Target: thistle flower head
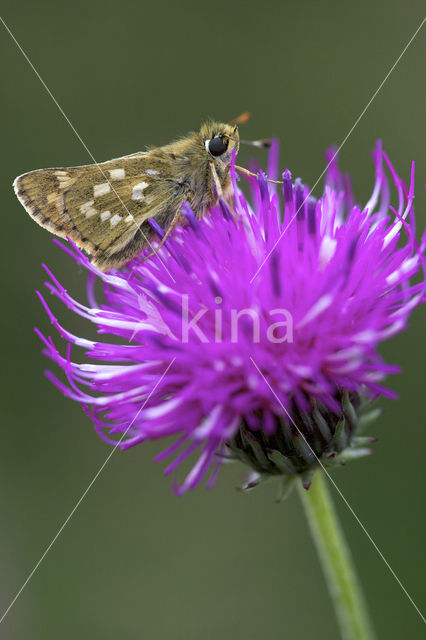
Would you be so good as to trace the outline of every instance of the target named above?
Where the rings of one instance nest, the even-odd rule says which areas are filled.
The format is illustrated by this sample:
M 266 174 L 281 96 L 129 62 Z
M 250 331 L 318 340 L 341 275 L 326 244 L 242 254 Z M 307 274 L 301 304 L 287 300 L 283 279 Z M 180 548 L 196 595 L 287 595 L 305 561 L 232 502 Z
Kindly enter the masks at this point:
M 63 327 L 40 295 L 54 327 L 68 345 L 64 353 L 51 338 L 42 336 L 46 354 L 65 371 L 66 383 L 49 373 L 50 379 L 69 397 L 82 404 L 103 440 L 125 449 L 147 440 L 174 436 L 174 441 L 157 459 L 170 459 L 165 473 L 173 472 L 186 457 L 194 455 L 194 466 L 177 491 L 192 489 L 206 476 L 211 486 L 223 459 L 234 455 L 251 465 L 258 475 L 281 474 L 305 476 L 312 468 L 354 448 L 363 399 L 394 395 L 382 382 L 397 367 L 387 364 L 377 351 L 380 343 L 406 328 L 409 313 L 424 299 L 425 278 L 413 284 L 412 278 L 423 270 L 424 239 L 419 246 L 415 237 L 413 166 L 408 187 L 402 182 L 379 143 L 374 151 L 375 183 L 372 196 L 365 206 L 355 205 L 348 176 L 341 173 L 331 150 L 323 195 L 316 200 L 299 178 L 293 182 L 289 170 L 284 171 L 282 194 L 267 182 L 263 173 L 249 179 L 250 197 L 246 199 L 238 185 L 235 169 L 231 166 L 232 194 L 198 221 L 187 205 L 182 208 L 188 224 L 176 230 L 165 246 L 150 260 L 137 259 L 122 270 L 102 274 L 74 246 L 62 248 L 89 272 L 88 304 L 76 301 L 48 270 L 47 289 L 75 313 L 94 324 L 102 340 L 95 341 L 77 337 Z M 95 278 L 102 282 L 104 301 L 98 305 L 92 292 Z M 276 146 L 271 150 L 270 173 L 276 172 Z M 396 207 L 390 205 L 390 182 L 396 189 Z

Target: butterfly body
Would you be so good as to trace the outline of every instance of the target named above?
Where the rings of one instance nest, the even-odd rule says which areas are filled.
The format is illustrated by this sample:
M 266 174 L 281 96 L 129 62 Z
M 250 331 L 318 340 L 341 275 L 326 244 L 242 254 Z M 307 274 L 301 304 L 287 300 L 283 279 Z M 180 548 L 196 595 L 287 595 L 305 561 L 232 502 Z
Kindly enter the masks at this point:
M 218 189 L 226 190 L 229 184 L 229 164 L 234 150 L 238 153 L 239 139 L 237 126 L 210 121 L 202 125 L 200 132 L 194 132 L 170 144 L 97 164 L 66 168 L 44 169 L 30 172 L 18 177 L 14 183 L 16 194 L 27 211 L 36 222 L 56 235 L 70 238 L 92 256 L 93 263 L 103 271 L 123 265 L 150 246 L 155 234 L 148 220 L 153 219 L 168 233 L 181 219 L 182 202 L 188 202 L 197 217 L 202 217 L 218 200 Z

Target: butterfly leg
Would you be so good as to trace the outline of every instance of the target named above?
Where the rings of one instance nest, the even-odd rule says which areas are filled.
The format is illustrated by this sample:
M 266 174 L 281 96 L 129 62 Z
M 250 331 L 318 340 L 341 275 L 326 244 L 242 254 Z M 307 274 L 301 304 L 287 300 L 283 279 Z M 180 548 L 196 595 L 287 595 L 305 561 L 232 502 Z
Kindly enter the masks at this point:
M 150 253 L 142 258 L 142 260 L 145 260 L 156 255 L 159 250 L 164 244 L 169 236 L 179 223 L 179 220 L 181 216 L 181 210 L 179 209 L 175 214 L 166 232 L 158 245 L 155 250 Z
M 227 200 L 229 204 L 229 208 L 235 224 L 237 227 L 237 222 L 232 200 L 232 196 L 228 189 L 227 198 L 225 195 L 223 189 L 222 184 L 219 178 L 215 165 L 211 162 L 211 170 L 216 189 L 219 199 Z M 229 165 L 227 168 L 227 176 L 229 172 Z
M 237 165 L 234 166 L 236 170 L 244 175 L 251 177 L 258 178 L 258 174 L 252 172 L 244 168 Z M 266 178 L 266 181 L 270 183 L 283 185 L 282 184 L 284 183 L 281 181 Z
M 212 174 L 216 189 L 218 197 L 223 199 L 223 189 L 215 166 L 213 162 L 210 165 Z

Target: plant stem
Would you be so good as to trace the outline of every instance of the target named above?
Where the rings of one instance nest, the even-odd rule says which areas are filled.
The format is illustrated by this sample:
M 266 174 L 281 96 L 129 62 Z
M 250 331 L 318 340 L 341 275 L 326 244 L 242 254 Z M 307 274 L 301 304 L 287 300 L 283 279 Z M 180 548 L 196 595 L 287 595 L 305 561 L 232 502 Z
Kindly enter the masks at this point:
M 301 482 L 297 482 L 300 495 L 325 576 L 329 591 L 335 610 L 343 640 L 373 640 L 375 636 L 369 619 L 365 602 L 356 574 L 352 558 L 330 496 L 326 479 L 322 471 L 316 471 L 312 485 L 308 491 L 304 489 Z

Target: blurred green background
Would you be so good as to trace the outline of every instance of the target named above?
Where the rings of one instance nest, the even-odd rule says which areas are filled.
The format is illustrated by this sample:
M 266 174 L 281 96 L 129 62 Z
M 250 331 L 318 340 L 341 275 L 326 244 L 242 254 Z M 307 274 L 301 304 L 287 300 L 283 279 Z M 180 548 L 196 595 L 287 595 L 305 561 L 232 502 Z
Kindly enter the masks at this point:
M 207 114 L 226 120 L 247 109 L 253 114 L 243 137 L 279 136 L 282 142 L 281 164 L 312 185 L 324 167 L 324 148 L 343 139 L 423 18 L 424 2 L 409 2 L 213 2 L 109 2 L 3 2 L 3 17 L 98 162 L 140 150 L 150 144 L 162 144 L 196 127 Z M 213 491 L 201 489 L 181 498 L 174 497 L 160 466 L 151 462 L 159 446 L 149 444 L 115 454 L 2 624 L 0 637 L 9 639 L 127 638 L 228 640 L 302 638 L 330 639 L 339 637 L 334 616 L 296 493 L 283 505 L 275 504 L 275 487 L 271 484 L 244 496 L 234 489 L 246 471 L 238 465 L 224 468 Z M 47 262 L 72 293 L 83 294 L 83 273 L 52 244 L 52 237 L 34 225 L 14 196 L 11 185 L 15 175 L 41 167 L 86 164 L 90 158 L 5 30 L 0 33 L 2 165 L 0 182 L 3 226 L 1 454 L 0 599 L 3 612 L 111 450 L 97 437 L 82 410 L 64 397 L 42 376 L 46 363 L 32 327 L 51 328 L 34 292 L 45 281 L 40 263 Z M 399 402 L 381 401 L 384 413 L 372 431 L 379 439 L 373 456 L 333 473 L 336 482 L 419 607 L 424 599 L 424 399 L 424 309 L 415 311 L 409 331 L 388 343 L 382 351 L 389 360 L 403 365 L 404 374 L 389 381 L 400 397 Z M 425 221 L 425 81 L 426 30 L 424 26 L 352 134 L 341 153 L 342 165 L 352 172 L 357 199 L 365 203 L 374 182 L 370 152 L 378 136 L 403 177 L 408 180 L 411 159 L 417 160 L 416 206 L 420 228 Z M 420 638 L 424 629 L 418 615 L 338 495 L 334 495 L 368 599 L 379 638 Z M 55 304 L 67 327 L 75 330 L 76 320 Z M 239 164 L 248 163 L 249 150 L 242 150 Z

